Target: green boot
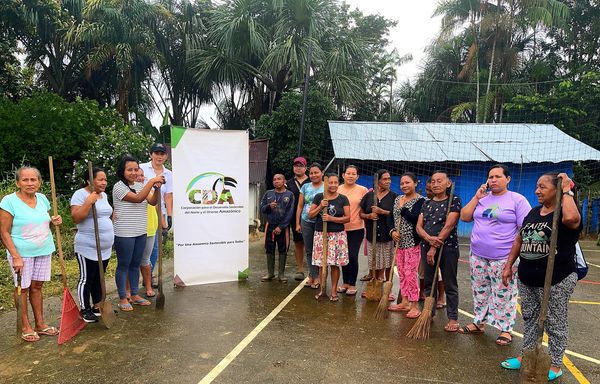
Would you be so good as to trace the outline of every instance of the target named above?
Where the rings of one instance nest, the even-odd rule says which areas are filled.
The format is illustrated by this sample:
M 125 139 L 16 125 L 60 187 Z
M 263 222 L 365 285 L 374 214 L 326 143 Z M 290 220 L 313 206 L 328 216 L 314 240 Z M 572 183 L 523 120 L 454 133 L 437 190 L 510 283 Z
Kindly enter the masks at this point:
M 275 267 L 275 255 L 273 254 L 267 254 L 266 256 L 267 260 L 267 264 L 268 274 L 262 277 L 260 281 L 270 281 L 274 279 L 275 277 L 274 271 Z
M 279 265 L 278 276 L 278 280 L 283 283 L 287 283 L 287 279 L 285 276 L 285 270 L 287 254 L 283 253 L 285 254 L 279 254 Z

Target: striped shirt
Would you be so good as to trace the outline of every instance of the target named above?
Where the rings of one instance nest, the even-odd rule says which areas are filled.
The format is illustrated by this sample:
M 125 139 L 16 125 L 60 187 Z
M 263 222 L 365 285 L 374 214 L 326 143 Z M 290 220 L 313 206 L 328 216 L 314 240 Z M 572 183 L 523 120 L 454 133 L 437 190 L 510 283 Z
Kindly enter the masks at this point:
M 135 237 L 147 234 L 147 224 L 148 220 L 147 211 L 147 202 L 145 199 L 140 203 L 134 203 L 123 200 L 127 193 L 131 192 L 130 187 L 138 193 L 143 187 L 142 183 L 136 182 L 128 187 L 123 181 L 118 181 L 114 186 L 112 191 L 114 210 L 115 214 L 114 229 L 115 236 L 122 237 Z

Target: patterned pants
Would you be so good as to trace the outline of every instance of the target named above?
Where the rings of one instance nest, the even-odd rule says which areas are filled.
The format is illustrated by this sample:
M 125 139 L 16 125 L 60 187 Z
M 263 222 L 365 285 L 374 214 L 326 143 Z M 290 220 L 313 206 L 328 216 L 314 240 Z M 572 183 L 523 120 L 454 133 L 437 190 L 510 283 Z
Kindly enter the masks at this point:
M 516 278 L 515 273 L 508 286 L 504 286 L 502 282 L 502 273 L 506 260 L 493 260 L 480 257 L 471 254 L 470 261 L 471 279 L 474 302 L 474 323 L 479 324 L 486 323 L 498 329 L 502 332 L 511 332 L 515 322 L 518 291 L 516 283 Z M 513 266 L 513 272 L 516 272 L 516 266 Z
M 572 273 L 557 284 L 551 286 L 547 318 L 544 324 L 544 329 L 548 335 L 548 351 L 551 358 L 551 364 L 555 366 L 560 367 L 562 363 L 562 358 L 568 342 L 568 303 L 576 285 L 577 281 L 577 273 Z M 522 302 L 522 313 L 524 321 L 524 335 L 522 349 L 522 353 L 534 349 L 536 345 L 537 335 L 537 324 L 541 309 L 541 303 L 543 295 L 543 287 L 534 287 L 526 285 L 519 281 L 518 284 Z
M 398 249 L 396 260 L 399 276 L 402 296 L 407 297 L 410 302 L 417 302 L 419 299 L 419 289 L 418 272 L 421 255 L 419 246 L 418 245 L 414 247 L 405 249 Z

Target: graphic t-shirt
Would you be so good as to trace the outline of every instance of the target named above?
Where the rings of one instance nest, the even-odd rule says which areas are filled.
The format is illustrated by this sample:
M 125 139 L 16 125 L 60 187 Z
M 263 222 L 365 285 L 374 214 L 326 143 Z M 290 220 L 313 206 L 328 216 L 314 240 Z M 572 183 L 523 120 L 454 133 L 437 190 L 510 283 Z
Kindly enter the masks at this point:
M 340 217 L 344 217 L 344 207 L 350 205 L 347 197 L 343 195 L 339 194 L 335 199 L 329 199 L 329 204 L 327 209 L 329 216 Z M 331 222 L 327 222 L 327 232 L 340 232 L 344 231 L 344 224 Z M 321 213 L 316 218 L 315 231 L 323 232 L 323 223 Z M 323 193 L 318 193 L 314 198 L 312 204 L 319 205 L 323 199 Z
M 364 228 L 364 221 L 360 217 L 360 202 L 364 196 L 368 191 L 366 187 L 356 184 L 351 187 L 349 187 L 345 184 L 339 186 L 338 193 L 342 194 L 348 198 L 350 205 L 350 221 L 344 225 L 346 231 L 360 230 Z
M 4 197 L 0 203 L 0 207 L 14 217 L 11 230 L 11 237 L 16 248 L 21 257 L 27 257 L 46 256 L 51 254 L 55 251 L 55 247 L 49 225 L 51 219 L 48 212 L 51 207 L 47 198 L 42 194 L 36 192 L 36 205 L 33 209 L 25 203 L 18 197 L 15 192 Z
M 430 199 L 424 202 L 421 211 L 423 215 L 423 226 L 428 235 L 433 236 L 437 236 L 444 227 L 446 219 L 447 206 L 449 198 L 447 198 L 441 201 Z M 444 246 L 448 248 L 458 248 L 458 240 L 457 229 L 455 225 L 450 234 L 445 240 Z M 461 200 L 458 196 L 454 196 L 450 210 L 450 212 L 455 212 L 460 213 L 461 207 Z M 428 246 L 425 242 L 421 242 L 422 246 Z
M 543 286 L 544 282 L 552 232 L 552 223 L 554 212 L 546 215 L 541 215 L 541 205 L 532 209 L 523 222 L 520 232 L 522 243 L 519 258 L 518 275 L 521 282 L 527 285 L 539 287 Z M 576 229 L 570 229 L 563 225 L 559 217 L 557 245 L 552 280 L 553 286 L 575 271 L 575 246 L 582 228 L 582 224 Z
M 307 216 L 314 198 L 317 193 L 322 193 L 324 189 L 324 184 L 323 183 L 317 188 L 314 187 L 312 183 L 308 183 L 301 186 L 300 193 L 304 195 L 304 205 L 302 209 L 301 215 L 301 219 L 307 222 L 314 223 L 316 219 L 311 219 Z
M 101 198 L 95 203 L 98 222 L 99 239 L 102 259 L 105 260 L 110 259 L 112 247 L 114 240 L 114 232 L 112 218 L 112 214 L 113 210 L 108 201 L 107 195 L 102 191 Z M 92 209 L 90 208 L 88 214 L 84 220 L 77 225 L 77 232 L 75 236 L 75 242 L 74 246 L 75 252 L 91 260 L 97 260 L 97 256 L 94 225 Z M 91 194 L 84 188 L 76 191 L 73 195 L 70 202 L 71 206 L 82 206 L 87 198 Z
M 471 252 L 478 257 L 495 260 L 503 259 L 507 258 L 517 233 L 522 224 L 525 217 L 532 208 L 524 196 L 508 190 L 506 193 L 497 196 L 490 194 L 479 201 L 474 211 L 473 216 L 474 226 L 471 235 Z

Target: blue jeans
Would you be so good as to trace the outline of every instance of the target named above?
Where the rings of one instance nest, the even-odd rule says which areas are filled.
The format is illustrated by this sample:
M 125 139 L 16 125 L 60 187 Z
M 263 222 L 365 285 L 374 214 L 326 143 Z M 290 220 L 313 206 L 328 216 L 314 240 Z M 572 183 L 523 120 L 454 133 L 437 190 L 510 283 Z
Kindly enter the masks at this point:
M 129 278 L 130 287 L 132 296 L 138 294 L 139 278 L 140 273 L 139 270 L 145 246 L 147 234 L 135 237 L 121 237 L 115 236 L 114 245 L 118 262 L 116 270 L 115 279 L 120 299 L 126 299 L 126 282 Z
M 150 258 L 151 270 L 153 272 L 155 266 L 158 258 L 158 230 L 161 230 L 159 229 L 158 229 L 156 234 L 154 237 L 154 244 Z
M 314 279 L 319 278 L 319 267 L 312 264 L 312 259 L 313 245 L 314 239 L 315 223 L 308 222 L 304 220 L 301 220 L 301 224 L 302 234 L 304 241 L 305 250 L 305 254 L 309 270 L 310 277 Z

